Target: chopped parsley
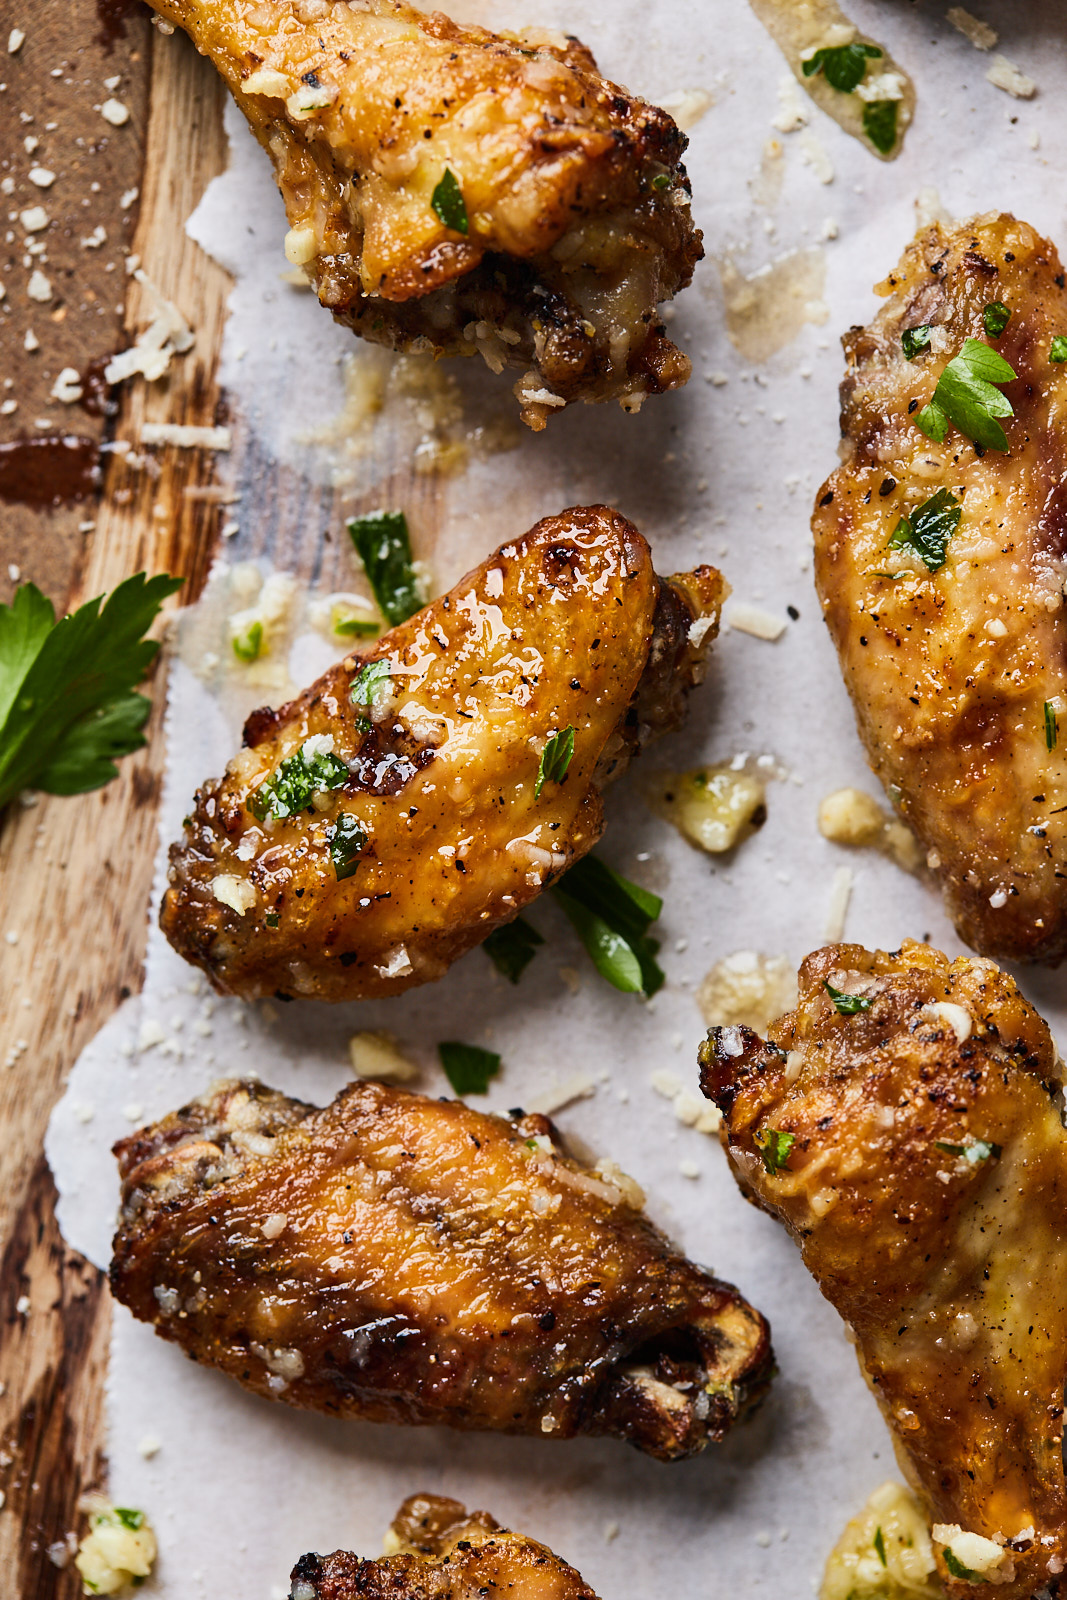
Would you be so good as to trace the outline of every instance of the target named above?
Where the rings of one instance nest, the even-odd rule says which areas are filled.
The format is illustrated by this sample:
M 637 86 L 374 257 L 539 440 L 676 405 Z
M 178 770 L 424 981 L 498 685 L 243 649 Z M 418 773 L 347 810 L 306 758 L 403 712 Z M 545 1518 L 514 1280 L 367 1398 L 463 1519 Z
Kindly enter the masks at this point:
M 993 302 L 983 307 L 983 324 L 986 334 L 992 338 L 999 339 L 1007 327 L 1012 315 L 1011 311 L 1001 302 Z
M 263 640 L 263 627 L 261 622 L 255 621 L 242 633 L 234 636 L 232 640 L 233 651 L 240 661 L 249 663 L 257 659 L 261 652 Z
M 769 1175 L 775 1175 L 788 1168 L 788 1161 L 796 1140 L 796 1135 L 771 1128 L 754 1134 L 754 1141 L 761 1154 L 765 1171 Z
M 1053 337 L 1050 347 L 1050 361 L 1057 364 L 1067 362 L 1067 336 L 1059 335 Z
M 883 1568 L 888 1567 L 884 1535 L 880 1524 L 876 1529 L 873 1541 L 873 1547 Z
M 568 871 L 552 891 L 601 976 L 622 992 L 654 995 L 664 983 L 666 977 L 654 959 L 660 942 L 647 936 L 648 927 L 661 915 L 662 899 L 621 877 L 595 856 L 586 856 Z
M 651 182 L 651 188 L 655 191 L 661 191 L 666 189 L 669 185 L 671 181 L 671 175 L 667 172 L 662 172 L 654 176 Z
M 469 234 L 469 222 L 466 206 L 460 184 L 451 170 L 446 168 L 432 195 L 431 202 L 434 212 L 445 227 L 464 235 Z
M 0 605 L 0 811 L 20 791 L 32 787 L 63 796 L 102 787 L 118 774 L 115 761 L 147 743 L 141 731 L 152 709 L 149 699 L 132 691 L 144 677 L 160 648 L 157 642 L 144 639 L 165 598 L 181 587 L 182 580 L 163 574 L 147 579 L 142 572 L 120 583 L 109 597 L 98 596 L 56 623 L 53 605 L 31 582 L 18 588 L 10 605 Z
M 1044 717 L 1045 739 L 1047 749 L 1050 753 L 1057 743 L 1058 731 L 1058 719 L 1055 701 L 1045 700 L 1044 705 Z
M 266 926 L 275 930 L 280 924 L 280 916 L 276 913 L 267 913 L 265 917 Z
M 881 58 L 883 53 L 878 47 L 868 44 L 853 42 L 842 46 L 820 48 L 802 62 L 803 77 L 810 77 L 822 71 L 831 87 L 845 94 L 852 93 L 864 78 L 869 60 Z
M 948 1154 L 964 1159 L 972 1166 L 991 1158 L 999 1158 L 1002 1152 L 1002 1147 L 994 1142 L 975 1139 L 962 1144 L 957 1144 L 935 1141 L 935 1148 Z
M 950 1547 L 945 1547 L 942 1552 L 945 1565 L 952 1577 L 973 1583 L 978 1583 L 986 1581 L 981 1575 L 965 1566 L 955 1555 Z
M 380 633 L 380 625 L 373 621 L 354 617 L 340 618 L 333 625 L 333 633 L 339 636 L 364 638 L 375 637 Z
M 350 700 L 353 705 L 370 708 L 384 701 L 390 693 L 391 671 L 389 659 L 378 659 L 363 666 L 352 681 L 350 692 Z
M 115 1507 L 115 1515 L 126 1529 L 134 1531 L 142 1527 L 145 1521 L 145 1512 L 138 1510 L 121 1507 Z
M 338 882 L 353 876 L 357 868 L 360 857 L 367 842 L 367 835 L 359 821 L 351 812 L 340 812 L 334 823 L 325 831 L 330 855 Z
M 442 1067 L 451 1086 L 457 1095 L 484 1094 L 488 1092 L 489 1082 L 499 1073 L 501 1062 L 499 1054 L 474 1046 L 454 1041 L 438 1043 L 438 1052 Z
M 541 753 L 539 769 L 534 792 L 535 798 L 539 798 L 543 787 L 546 782 L 562 784 L 573 756 L 575 731 L 572 725 L 550 736 Z
M 537 947 L 545 942 L 541 934 L 521 916 L 494 930 L 483 942 L 482 947 L 500 973 L 513 984 L 518 983 L 522 973 L 535 956 Z
M 904 330 L 901 337 L 902 348 L 906 359 L 910 362 L 915 360 L 922 350 L 929 348 L 931 341 L 932 330 L 930 325 L 924 324 Z
M 948 542 L 957 529 L 962 515 L 962 504 L 947 490 L 942 488 L 909 515 L 900 518 L 889 540 L 889 547 L 894 549 L 909 548 L 919 557 L 930 572 L 937 571 L 946 564 Z
M 921 431 L 938 444 L 944 440 L 950 422 L 981 448 L 1008 452 L 1008 441 L 998 418 L 1014 416 L 1012 404 L 995 385 L 1013 381 L 1017 375 L 1006 359 L 982 341 L 968 337 L 959 354 L 946 366 L 938 382 L 932 401 L 919 412 L 915 420 Z
M 864 103 L 862 120 L 864 132 L 870 142 L 879 153 L 886 155 L 892 151 L 897 141 L 899 103 L 896 99 Z
M 341 787 L 349 777 L 349 768 L 333 753 L 319 748 L 324 736 L 313 736 L 296 753 L 282 761 L 274 773 L 249 799 L 248 808 L 258 820 L 281 819 L 295 815 L 308 806 L 313 794 Z
M 864 1012 L 870 1009 L 872 1001 L 869 997 L 847 993 L 834 988 L 827 979 L 823 985 L 830 996 L 834 1006 L 839 1014 L 849 1016 Z
M 396 626 L 421 609 L 424 603 L 414 569 L 408 524 L 404 512 L 380 510 L 348 521 L 347 530 L 362 561 L 377 602 L 391 626 Z

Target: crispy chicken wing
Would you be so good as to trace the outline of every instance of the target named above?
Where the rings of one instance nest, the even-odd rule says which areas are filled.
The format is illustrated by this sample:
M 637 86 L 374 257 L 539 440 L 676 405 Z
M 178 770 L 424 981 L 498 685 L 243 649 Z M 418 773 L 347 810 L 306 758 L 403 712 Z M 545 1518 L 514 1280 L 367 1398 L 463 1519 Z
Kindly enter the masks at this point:
M 1058 963 L 1067 951 L 1067 720 L 1059 727 L 1067 674 L 1063 589 L 1067 560 L 1067 365 L 1053 360 L 1052 339 L 1067 334 L 1067 298 L 1062 267 L 1053 247 L 1026 225 L 1001 214 L 947 232 L 939 225 L 918 236 L 880 290 L 888 302 L 869 327 L 852 329 L 844 342 L 849 367 L 842 388 L 843 464 L 821 489 L 814 517 L 817 585 L 872 766 L 924 848 L 961 937 L 985 955 Z M 923 436 L 914 420 L 968 337 L 993 344 L 1019 376 L 1003 388 L 1016 414 L 1004 424 L 1009 451 L 977 447 L 954 426 L 940 445 Z M 910 548 L 889 545 L 906 513 L 912 518 L 945 490 L 960 504 L 960 519 L 938 566 L 936 517 L 927 512 L 935 571 Z M 986 335 L 983 311 L 998 303 L 1011 314 L 1000 336 Z M 902 332 L 929 329 L 929 341 L 909 363 L 902 348 Z
M 290 1600 L 459 1600 L 483 1600 L 486 1595 L 509 1595 L 514 1600 L 597 1600 L 578 1572 L 543 1545 L 525 1536 L 504 1529 L 485 1511 L 469 1513 L 460 1502 L 436 1495 L 413 1495 L 403 1503 L 386 1539 L 386 1554 L 378 1560 L 366 1560 L 348 1552 L 304 1555 L 293 1570 Z
M 512 365 L 524 372 L 516 387 L 525 422 L 540 429 L 553 410 L 577 400 L 619 399 L 632 410 L 647 396 L 684 385 L 691 365 L 668 339 L 655 307 L 689 282 L 703 249 L 689 209 L 689 184 L 680 159 L 687 141 L 669 116 L 601 78 L 590 52 L 576 40 L 545 34 L 497 35 L 391 0 L 152 0 L 160 16 L 182 27 L 219 69 L 272 162 L 291 224 L 286 253 L 307 271 L 323 305 L 358 334 L 391 348 L 482 355 L 495 372 Z
M 225 777 L 200 789 L 182 844 L 174 846 L 160 922 L 176 950 L 206 971 L 217 989 L 250 998 L 275 993 L 339 1000 L 388 995 L 441 976 L 453 961 L 515 915 L 595 843 L 604 825 L 599 789 L 652 734 L 679 724 L 685 691 L 702 675 L 702 655 L 716 630 L 725 585 L 709 566 L 665 583 L 654 574 L 646 541 L 618 514 L 598 507 L 565 512 L 503 548 L 436 602 L 381 638 L 368 656 L 347 658 L 281 711 L 255 713 L 245 728 L 246 748 L 230 763 Z M 541 759 L 550 737 L 574 729 L 573 756 L 563 775 L 545 777 Z
M 909 943 L 899 953 L 872 953 L 856 945 L 830 946 L 809 956 L 801 968 L 799 1005 L 770 1028 L 767 1043 L 747 1028 L 712 1029 L 701 1051 L 704 1091 L 722 1109 L 724 1138 L 742 1190 L 789 1228 L 822 1291 L 852 1328 L 862 1369 L 886 1417 L 900 1462 L 931 1518 L 941 1577 L 956 1600 L 987 1580 L 999 1595 L 1024 1600 L 1061 1573 L 1067 1553 L 1067 1511 L 1062 1444 L 1067 1335 L 1067 1142 L 1058 1103 L 1062 1065 L 1047 1027 L 1007 975 L 986 959 L 949 959 L 926 945 Z
M 644 1216 L 639 1188 L 609 1163 L 591 1172 L 567 1156 L 544 1116 L 500 1117 L 371 1082 L 354 1083 L 322 1111 L 251 1083 L 230 1082 L 116 1146 L 124 1191 L 110 1279 L 117 1298 L 198 1361 L 221 1368 L 258 1393 L 319 1411 L 383 1422 L 431 1424 L 568 1438 L 580 1433 L 616 1436 L 665 1461 L 692 1455 L 723 1434 L 754 1403 L 770 1379 L 767 1325 L 739 1294 L 678 1254 Z

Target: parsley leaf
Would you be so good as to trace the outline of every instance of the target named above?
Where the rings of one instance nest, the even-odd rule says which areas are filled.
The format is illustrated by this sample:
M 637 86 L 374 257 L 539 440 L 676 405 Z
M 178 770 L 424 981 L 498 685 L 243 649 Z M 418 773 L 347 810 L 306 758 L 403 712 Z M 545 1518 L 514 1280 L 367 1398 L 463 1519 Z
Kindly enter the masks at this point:
M 143 1526 L 145 1519 L 145 1515 L 143 1511 L 120 1507 L 115 1507 L 115 1514 L 123 1526 L 131 1531 L 135 1531 Z
M 1005 330 L 1011 318 L 1012 312 L 1001 302 L 993 302 L 983 307 L 983 323 L 986 334 L 990 337 L 999 339 Z
M 255 620 L 243 634 L 235 635 L 232 639 L 232 645 L 234 652 L 238 659 L 246 663 L 250 663 L 258 658 L 261 651 L 263 639 L 263 627 L 261 622 Z
M 1058 719 L 1056 706 L 1053 701 L 1045 700 L 1044 705 L 1044 719 L 1046 747 L 1049 752 L 1053 750 L 1057 742 L 1058 732 Z
M 396 626 L 421 609 L 424 603 L 414 569 L 408 525 L 404 512 L 379 510 L 347 521 L 347 530 L 362 561 L 377 602 L 391 626 Z
M 535 956 L 537 947 L 545 942 L 541 934 L 521 916 L 496 929 L 483 941 L 482 948 L 492 961 L 497 970 L 513 984 L 518 983 L 522 973 Z
M 873 1001 L 868 997 L 846 993 L 835 988 L 826 979 L 824 986 L 831 998 L 835 1008 L 839 1014 L 849 1016 L 869 1010 Z
M 994 1142 L 983 1140 L 971 1140 L 964 1144 L 955 1144 L 935 1141 L 935 1148 L 944 1152 L 965 1159 L 970 1165 L 975 1165 L 992 1157 L 997 1158 L 1002 1154 L 1002 1147 Z
M 353 705 L 370 708 L 384 701 L 390 692 L 391 672 L 389 659 L 378 659 L 363 666 L 352 681 L 350 692 L 350 700 Z
M 166 597 L 181 587 L 182 580 L 163 574 L 147 580 L 143 572 L 124 581 L 107 598 L 99 596 L 57 622 L 51 602 L 30 582 L 18 588 L 10 606 L 0 605 L 0 810 L 23 789 L 34 787 L 56 794 L 76 794 L 100 787 L 117 775 L 115 760 L 146 744 L 141 731 L 151 710 L 149 699 L 133 692 L 159 651 L 159 643 L 143 639 Z
M 937 571 L 946 564 L 948 542 L 958 527 L 962 514 L 962 504 L 947 490 L 942 488 L 913 512 L 900 518 L 889 540 L 889 547 L 896 549 L 910 547 L 919 557 L 930 572 Z
M 318 748 L 322 735 L 311 737 L 291 756 L 284 759 L 275 771 L 248 800 L 248 808 L 258 820 L 282 819 L 295 815 L 309 805 L 313 794 L 341 787 L 349 777 L 349 767 L 330 751 Z
M 900 102 L 896 100 L 865 102 L 862 117 L 864 131 L 869 141 L 880 154 L 887 155 L 893 150 L 897 140 L 898 113 Z
M 754 1134 L 754 1141 L 761 1154 L 765 1170 L 768 1175 L 774 1175 L 788 1168 L 788 1160 L 796 1141 L 796 1135 L 771 1128 Z
M 946 1567 L 952 1577 L 974 1583 L 978 1583 L 986 1581 L 981 1575 L 965 1566 L 955 1555 L 950 1547 L 945 1547 L 942 1552 L 943 1559 Z
M 945 439 L 949 421 L 976 444 L 984 448 L 1008 452 L 1007 438 L 997 418 L 1014 416 L 1012 404 L 994 385 L 1013 381 L 1017 375 L 1008 362 L 983 341 L 968 338 L 959 355 L 949 362 L 941 375 L 932 400 L 916 417 L 916 423 L 927 436 L 939 443 Z
M 431 202 L 433 210 L 445 227 L 465 235 L 469 234 L 469 221 L 465 202 L 459 182 L 451 170 L 446 168 L 432 195 Z
M 539 770 L 534 793 L 535 799 L 539 797 L 545 782 L 562 783 L 573 756 L 575 731 L 572 725 L 550 736 L 541 753 Z
M 1050 346 L 1050 362 L 1058 364 L 1067 362 L 1067 336 L 1059 335 L 1053 337 Z
M 883 1531 L 880 1524 L 876 1529 L 872 1543 L 876 1553 L 883 1568 L 887 1568 L 888 1565 Z
M 662 899 L 619 876 L 596 857 L 588 856 L 569 869 L 553 892 L 598 971 L 608 982 L 623 992 L 654 995 L 666 979 L 654 958 L 660 943 L 647 937 L 648 927 L 658 918 L 662 908 Z
M 902 348 L 906 359 L 910 362 L 915 360 L 922 350 L 930 347 L 932 330 L 930 325 L 924 324 L 903 331 L 901 338 Z
M 501 1062 L 500 1055 L 482 1048 L 454 1041 L 438 1043 L 438 1052 L 442 1067 L 455 1093 L 461 1096 L 487 1093 L 490 1080 L 499 1074 Z
M 831 86 L 842 93 L 853 93 L 866 74 L 868 60 L 880 58 L 884 52 L 872 45 L 854 42 L 838 47 L 825 47 L 817 50 L 802 62 L 803 77 L 809 77 L 822 71 Z
M 356 637 L 360 638 L 377 636 L 380 632 L 380 625 L 374 621 L 353 617 L 339 618 L 333 625 L 333 631 L 335 635 Z
M 326 829 L 326 837 L 337 880 L 342 881 L 354 875 L 357 869 L 360 857 L 367 842 L 367 835 L 360 822 L 351 812 L 341 812 L 334 823 Z

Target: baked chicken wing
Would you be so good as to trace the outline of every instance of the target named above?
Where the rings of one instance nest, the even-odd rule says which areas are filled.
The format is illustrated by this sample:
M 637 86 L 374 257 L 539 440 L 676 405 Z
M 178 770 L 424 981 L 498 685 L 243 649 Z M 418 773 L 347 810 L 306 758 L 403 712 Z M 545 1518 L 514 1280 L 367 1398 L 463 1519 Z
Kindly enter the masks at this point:
M 685 691 L 701 676 L 703 654 L 716 630 L 725 585 L 709 566 L 666 582 L 655 575 L 646 541 L 618 514 L 596 506 L 544 520 L 520 540 L 505 546 L 439 600 L 381 638 L 368 656 L 349 656 L 281 711 L 255 713 L 245 728 L 246 748 L 230 763 L 225 777 L 200 789 L 181 844 L 174 846 L 160 921 L 174 948 L 206 972 L 217 989 L 249 998 L 274 994 L 340 1000 L 388 995 L 441 976 L 453 961 L 515 915 L 595 844 L 604 824 L 599 789 L 653 733 L 679 724 Z
M 848 369 L 842 388 L 843 463 L 820 491 L 814 517 L 817 585 L 872 767 L 923 846 L 961 938 L 987 956 L 1058 963 L 1067 951 L 1067 638 L 1063 596 L 1067 557 L 1067 342 L 1067 294 L 1058 254 L 1033 229 L 1007 215 L 991 215 L 949 232 L 937 225 L 917 237 L 879 291 L 887 303 L 869 327 L 853 329 L 844 340 Z M 937 443 L 917 426 L 936 392 L 969 431 L 933 414 Z M 1000 356 L 1019 377 L 1013 383 L 981 378 Z M 1006 450 L 994 446 L 1001 417 Z M 1002 416 L 1005 396 L 1015 416 Z
M 609 1163 L 589 1171 L 567 1156 L 544 1116 L 503 1118 L 364 1080 L 321 1111 L 253 1083 L 230 1082 L 115 1146 L 124 1187 L 110 1280 L 117 1299 L 200 1362 L 219 1367 L 256 1392 L 308 1409 L 381 1422 L 428 1424 L 565 1438 L 584 1433 L 622 1438 L 663 1461 L 696 1454 L 750 1408 L 770 1379 L 767 1324 L 733 1289 L 679 1255 L 643 1215 L 641 1190 Z
M 770 1027 L 767 1042 L 747 1028 L 712 1029 L 701 1051 L 703 1089 L 724 1113 L 723 1136 L 742 1189 L 788 1226 L 820 1288 L 852 1329 L 861 1365 L 891 1430 L 900 1463 L 932 1522 L 939 1573 L 954 1600 L 989 1582 L 1004 1600 L 1026 1600 L 1061 1574 L 1067 1554 L 1067 1511 L 1062 1443 L 1067 1347 L 1067 1140 L 1058 1106 L 1062 1066 L 1048 1029 L 1008 976 L 987 959 L 949 959 L 929 946 L 911 943 L 892 955 L 843 944 L 817 951 L 802 964 L 798 1007 Z
M 290 1600 L 483 1600 L 486 1595 L 510 1596 L 512 1600 L 597 1600 L 578 1572 L 543 1545 L 523 1535 L 504 1530 L 487 1512 L 468 1512 L 461 1502 L 435 1495 L 413 1495 L 403 1503 L 386 1538 L 386 1554 L 378 1560 L 366 1560 L 348 1552 L 304 1555 L 293 1570 Z
M 690 214 L 689 185 L 680 159 L 687 141 L 669 116 L 602 78 L 589 51 L 575 39 L 543 33 L 498 35 L 392 0 L 152 0 L 158 15 L 183 28 L 219 69 L 273 164 L 291 224 L 286 253 L 308 273 L 322 304 L 359 335 L 396 349 L 482 355 L 493 369 L 520 368 L 516 391 L 525 421 L 539 430 L 553 410 L 575 401 L 615 399 L 636 410 L 645 396 L 684 385 L 691 365 L 669 340 L 655 308 L 689 282 L 703 248 Z

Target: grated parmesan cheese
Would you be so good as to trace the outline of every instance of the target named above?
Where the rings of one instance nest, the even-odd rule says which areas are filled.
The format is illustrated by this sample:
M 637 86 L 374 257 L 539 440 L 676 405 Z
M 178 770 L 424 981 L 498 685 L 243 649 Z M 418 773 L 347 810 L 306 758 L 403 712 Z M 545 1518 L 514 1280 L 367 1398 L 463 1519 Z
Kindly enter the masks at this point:
M 194 343 L 193 333 L 179 309 L 162 295 L 141 268 L 132 273 L 154 306 L 154 314 L 149 325 L 139 336 L 133 346 L 113 356 L 104 370 L 104 380 L 111 385 L 138 374 L 142 375 L 150 382 L 162 377 L 168 369 L 173 355 L 187 352 Z
M 946 17 L 951 26 L 964 36 L 976 49 L 987 51 L 995 47 L 999 37 L 995 29 L 974 16 L 962 6 L 953 6 L 946 12 Z
M 1037 84 L 1012 62 L 999 53 L 994 59 L 986 74 L 987 81 L 1017 99 L 1031 99 L 1037 94 Z
M 764 1035 L 769 1024 L 797 1003 L 797 981 L 795 967 L 785 956 L 766 956 L 753 950 L 741 950 L 724 957 L 711 968 L 698 989 L 696 999 L 706 1025 L 725 1027 L 747 1026 Z
M 768 612 L 757 606 L 742 602 L 735 602 L 729 609 L 724 618 L 725 625 L 735 630 L 769 642 L 775 642 L 784 632 L 787 625 L 785 620 Z
M 595 1094 L 596 1086 L 592 1078 L 585 1074 L 578 1073 L 560 1083 L 556 1081 L 546 1092 L 529 1098 L 524 1102 L 526 1110 L 532 1113 L 550 1116 L 576 1100 L 590 1097 Z
M 129 111 L 126 104 L 113 97 L 106 100 L 100 107 L 100 112 L 105 121 L 115 127 L 122 127 L 129 119 Z
M 896 1483 L 887 1482 L 873 1492 L 862 1511 L 848 1523 L 827 1562 L 819 1592 L 819 1600 L 943 1600 L 944 1592 L 936 1574 L 936 1565 L 928 1528 L 917 1501 L 911 1491 Z M 881 1551 L 875 1542 L 881 1530 Z
M 403 1082 L 413 1080 L 418 1075 L 418 1067 L 398 1048 L 394 1035 L 385 1031 L 365 1031 L 354 1034 L 349 1041 L 349 1055 L 353 1073 L 359 1078 Z
M 227 452 L 231 449 L 232 436 L 229 428 L 186 425 L 166 423 L 144 423 L 141 428 L 141 445 L 173 445 L 179 448 L 201 448 L 216 452 Z
M 115 1594 L 132 1583 L 140 1583 L 150 1575 L 157 1553 L 157 1544 L 153 1530 L 141 1512 L 112 1506 L 103 1494 L 95 1493 L 82 1496 L 78 1508 L 89 1515 L 90 1532 L 80 1541 L 75 1561 L 86 1594 L 103 1595 Z
M 220 874 L 211 879 L 211 890 L 216 901 L 227 906 L 243 916 L 253 907 L 257 897 L 254 885 L 244 878 L 233 874 Z
M 824 932 L 824 938 L 831 943 L 840 943 L 844 936 L 846 918 L 853 886 L 853 874 L 850 868 L 842 867 L 836 870 L 832 881 L 830 898 Z

